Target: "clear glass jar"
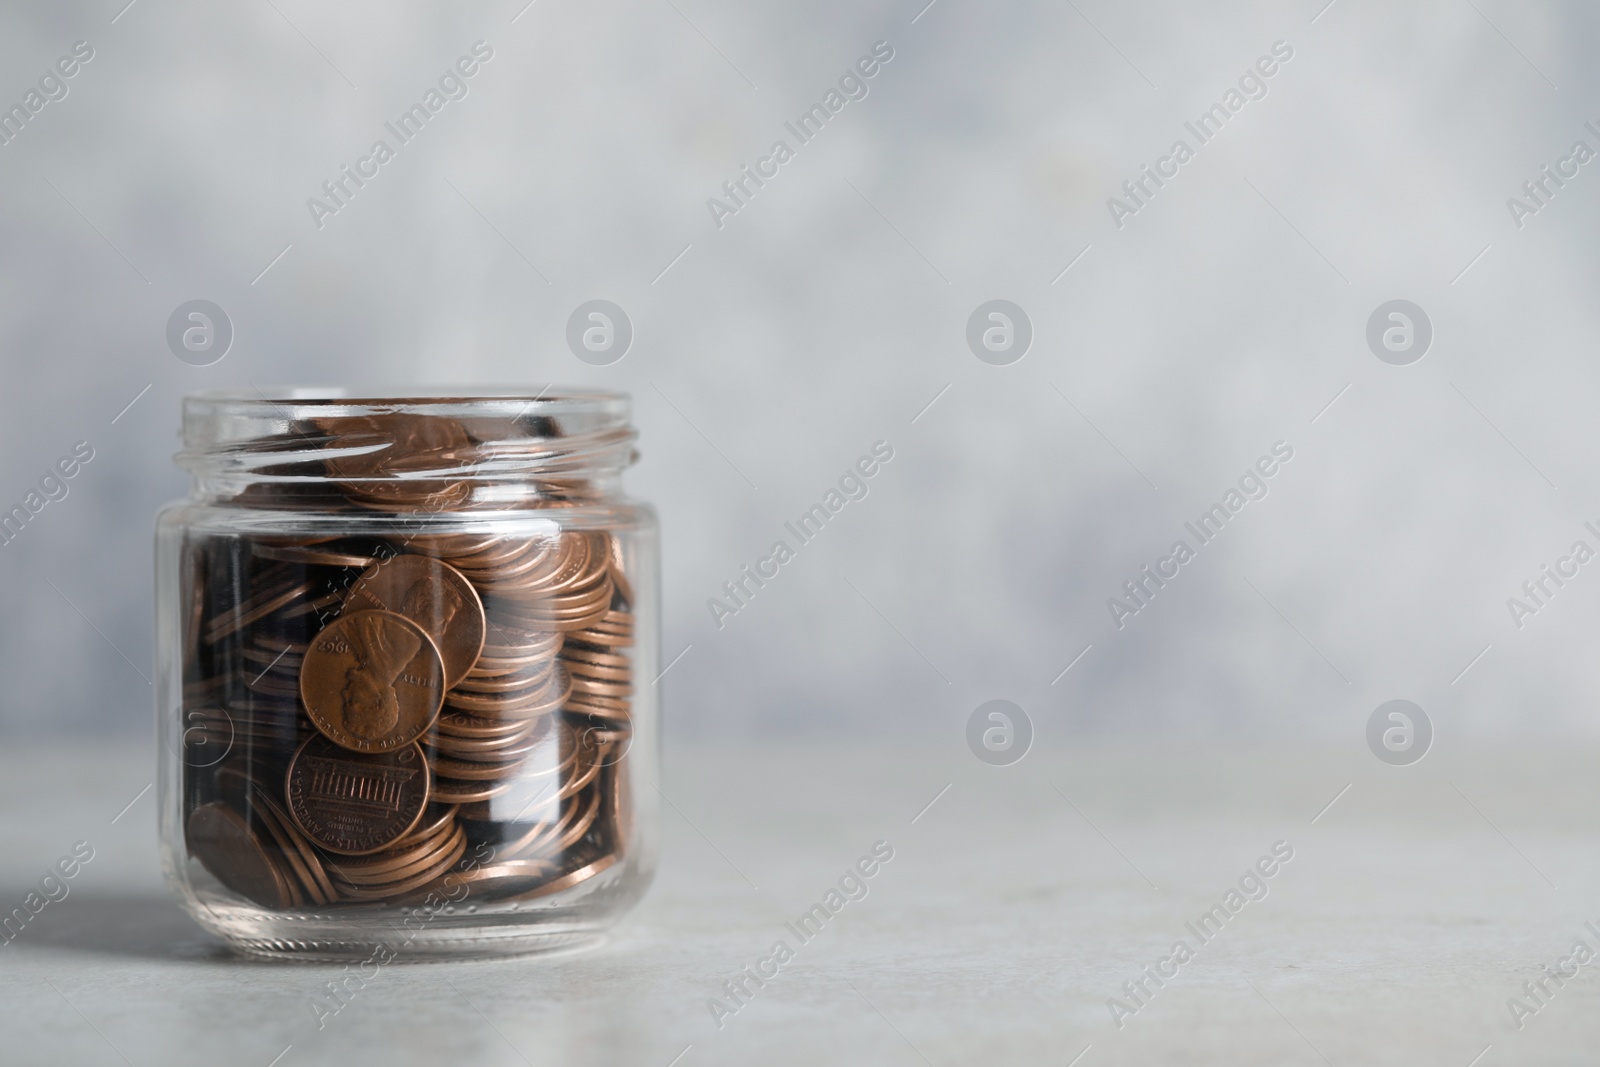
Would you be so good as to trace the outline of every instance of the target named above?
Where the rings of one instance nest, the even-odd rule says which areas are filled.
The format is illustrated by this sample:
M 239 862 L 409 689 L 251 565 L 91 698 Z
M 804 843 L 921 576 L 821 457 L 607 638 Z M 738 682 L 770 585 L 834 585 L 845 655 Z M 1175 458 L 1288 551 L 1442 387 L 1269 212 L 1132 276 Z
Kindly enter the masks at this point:
M 636 458 L 627 397 L 609 393 L 499 392 L 354 398 L 331 389 L 222 394 L 187 398 L 179 464 L 192 474 L 191 496 L 160 514 L 156 535 L 157 669 L 160 822 L 165 875 L 198 923 L 246 954 L 351 960 L 522 953 L 591 943 L 641 896 L 653 875 L 658 847 L 658 537 L 654 511 L 621 495 L 621 470 Z

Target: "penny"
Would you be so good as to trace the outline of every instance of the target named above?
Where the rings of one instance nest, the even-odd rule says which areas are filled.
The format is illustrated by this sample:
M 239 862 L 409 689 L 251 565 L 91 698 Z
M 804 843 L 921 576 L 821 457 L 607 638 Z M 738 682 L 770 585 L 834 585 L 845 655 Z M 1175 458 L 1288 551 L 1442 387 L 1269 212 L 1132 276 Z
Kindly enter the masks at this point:
M 356 887 L 347 883 L 341 887 L 343 894 L 354 900 L 371 901 L 388 899 L 434 883 L 454 867 L 465 850 L 466 840 L 464 835 L 453 837 L 453 843 L 436 863 L 405 880 L 379 886 Z
M 294 682 L 288 680 L 278 681 L 264 672 L 255 678 L 246 682 L 246 686 L 252 691 L 270 696 L 293 698 L 297 693 L 297 688 Z
M 462 760 L 482 762 L 508 762 L 531 752 L 538 746 L 536 723 L 523 724 L 521 732 L 501 738 L 479 739 L 466 739 L 443 734 L 434 735 L 433 746 L 439 756 Z
M 586 695 L 615 697 L 619 698 L 631 695 L 633 688 L 631 683 L 617 683 L 601 681 L 588 676 L 574 673 L 572 677 L 574 692 Z
M 239 898 L 276 910 L 402 905 L 444 892 L 459 902 L 463 885 L 473 902 L 534 899 L 571 889 L 614 865 L 634 845 L 629 767 L 637 621 L 620 538 L 606 531 L 434 533 L 414 522 L 393 533 L 365 533 L 362 526 L 302 537 L 231 535 L 198 546 L 182 693 L 185 804 L 192 827 L 191 854 Z M 476 491 L 466 468 L 479 460 L 454 435 L 380 418 L 328 439 L 345 482 L 313 506 L 388 512 L 449 511 Z M 591 496 L 582 484 L 541 479 L 525 507 L 580 503 Z M 473 848 L 494 847 L 488 858 L 462 859 Z
M 475 572 L 489 585 L 510 585 L 527 576 L 549 568 L 559 557 L 560 544 L 556 538 L 544 538 L 529 542 L 507 541 L 503 546 L 473 556 L 456 558 L 455 563 L 463 569 Z
M 296 870 L 302 870 L 310 877 L 307 886 L 313 901 L 320 892 L 323 898 L 322 903 L 333 902 L 337 895 L 329 879 L 323 862 L 316 852 L 299 832 L 288 815 L 269 799 L 264 790 L 258 790 L 255 798 L 260 810 L 274 821 L 277 830 L 299 856 L 301 864 Z
M 444 892 L 417 890 L 408 895 L 390 898 L 392 903 L 403 905 L 422 903 L 432 896 L 442 896 L 458 904 L 469 899 L 481 901 L 491 900 L 511 892 L 524 892 L 543 883 L 554 873 L 554 868 L 546 861 L 512 861 L 505 864 L 494 863 L 451 870 L 437 884 Z M 463 886 L 468 890 L 464 896 L 459 891 Z
M 502 694 L 533 687 L 547 681 L 555 668 L 555 659 L 551 658 L 519 671 L 511 671 L 489 677 L 470 675 L 453 687 L 463 693 Z
M 299 693 L 309 719 L 328 739 L 357 752 L 388 752 L 402 749 L 426 733 L 438 714 L 445 691 L 443 663 L 430 635 L 414 621 L 396 613 L 373 610 L 343 615 L 319 632 L 305 652 L 299 679 Z
M 455 557 L 468 556 L 501 543 L 500 535 L 494 534 L 475 535 L 471 534 L 436 534 L 413 537 L 408 543 L 413 550 L 437 556 L 446 556 Z
M 473 489 L 467 482 L 451 480 L 464 465 L 472 461 L 470 439 L 457 419 L 403 412 L 323 421 L 337 424 L 325 463 L 328 473 L 351 499 L 377 511 L 438 513 L 457 510 L 469 500 Z M 437 473 L 445 477 L 420 477 Z
M 635 599 L 631 583 L 621 568 L 613 564 L 609 572 L 616 595 L 623 605 L 631 605 Z
M 318 566 L 345 567 L 366 567 L 375 562 L 371 557 L 299 546 L 289 546 L 258 544 L 253 549 L 255 556 L 260 558 Z
M 569 665 L 575 661 L 600 667 L 625 670 L 631 670 L 631 661 L 628 655 L 595 651 L 572 646 L 562 648 L 561 658 L 568 661 Z
M 605 769 L 601 787 L 604 792 L 610 819 L 607 828 L 612 844 L 613 853 L 620 857 L 626 853 L 632 844 L 634 819 L 633 802 L 630 785 L 631 777 L 617 762 L 611 762 Z
M 585 835 L 594 824 L 605 798 L 603 791 L 596 789 L 592 793 L 589 803 L 583 806 L 566 830 L 548 847 L 551 853 L 558 854 L 564 852 Z
M 458 452 L 471 441 L 457 419 L 396 411 L 388 414 L 339 419 L 326 465 L 335 478 L 361 483 L 356 488 L 363 492 L 416 496 L 416 487 L 392 483 L 395 475 L 426 471 L 452 459 L 459 463 Z
M 280 825 L 270 807 L 263 805 L 256 809 L 256 815 L 275 843 L 279 854 L 286 863 L 294 879 L 294 886 L 315 905 L 324 905 L 332 899 L 332 893 L 324 894 L 320 884 L 312 875 L 304 860 L 291 839 L 290 832 Z
M 259 837 L 250 828 L 244 817 L 222 802 L 211 802 L 195 808 L 186 820 L 186 838 L 190 853 L 225 886 L 261 906 L 282 910 L 291 907 L 292 896 L 288 879 L 268 855 Z
M 587 757 L 580 761 L 581 770 L 574 774 L 569 774 L 565 777 L 558 795 L 558 799 L 565 799 L 580 792 L 598 775 L 603 766 L 604 751 L 589 753 Z
M 434 784 L 435 799 L 441 803 L 464 804 L 486 801 L 509 792 L 516 784 L 515 780 L 511 780 L 492 783 L 456 781 L 439 778 Z
M 440 855 L 453 843 L 454 835 L 463 832 L 459 825 L 450 825 L 443 832 L 430 835 L 414 844 L 399 848 L 394 848 L 357 860 L 330 862 L 329 866 L 337 874 L 353 882 L 377 882 L 398 880 L 413 868 L 419 868 Z
M 536 724 L 516 720 L 504 722 L 453 711 L 442 713 L 435 725 L 435 743 L 445 738 L 476 741 L 504 741 L 509 738 L 520 738 L 530 730 L 536 728 Z
M 591 662 L 564 655 L 563 658 L 569 671 L 576 676 L 602 681 L 627 682 L 631 680 L 632 672 L 628 666 L 616 667 L 599 665 Z
M 472 679 L 492 678 L 549 664 L 554 658 L 562 643 L 559 633 L 552 630 L 547 638 L 542 638 L 536 643 L 531 640 L 519 645 L 488 643 L 468 677 Z M 507 640 L 502 625 L 492 625 L 491 636 L 498 640 Z
M 509 693 L 476 693 L 459 689 L 451 690 L 446 697 L 446 702 L 452 709 L 486 717 L 500 717 L 511 716 L 530 717 L 557 708 L 565 701 L 572 687 L 572 678 L 565 670 L 549 669 L 541 681 Z
M 373 887 L 390 885 L 410 879 L 419 873 L 437 866 L 446 854 L 465 845 L 465 835 L 461 826 L 456 826 L 447 833 L 421 847 L 408 851 L 392 860 L 379 864 L 334 864 L 335 873 L 353 885 Z
M 267 616 L 311 591 L 312 582 L 291 583 L 285 588 L 269 590 L 251 601 L 247 601 L 232 611 L 213 619 L 207 629 L 204 639 L 207 644 L 214 644 L 223 638 Z
M 454 805 L 435 804 L 430 804 L 430 808 L 416 827 L 398 844 L 402 845 L 427 839 L 446 832 L 455 820 L 460 808 Z
M 541 853 L 552 858 L 556 857 L 587 831 L 598 813 L 603 794 L 595 789 L 585 803 L 576 801 L 566 807 L 555 820 L 539 823 L 520 837 L 505 843 L 504 850 L 508 856 L 528 857 Z
M 514 859 L 496 862 L 467 871 L 457 872 L 450 877 L 449 881 L 465 884 L 482 884 L 486 882 L 503 879 L 516 879 L 539 878 L 547 875 L 554 870 L 554 866 L 549 860 L 529 860 Z
M 457 781 L 498 781 L 510 777 L 521 767 L 524 760 L 518 759 L 495 762 L 468 761 L 441 757 L 436 757 L 433 762 L 434 769 L 442 777 Z
M 323 736 L 313 736 L 303 743 L 291 759 L 285 781 L 286 800 L 293 822 L 316 846 L 345 855 L 362 855 L 381 851 L 406 835 L 420 821 L 430 797 L 430 772 L 421 746 L 413 744 L 397 751 L 363 755 L 341 749 Z
M 445 889 L 452 890 L 464 886 L 469 890 L 465 899 L 488 900 L 531 891 L 548 881 L 555 872 L 554 866 L 547 861 L 510 860 L 486 865 L 463 871 L 452 872 L 444 881 Z
M 308 615 L 316 615 L 320 617 L 331 608 L 341 604 L 343 597 L 341 593 L 335 592 L 311 599 L 303 600 L 284 610 L 280 618 L 286 621 Z
M 463 679 L 476 661 L 484 645 L 486 626 L 483 604 L 471 583 L 456 568 L 429 556 L 404 553 L 375 564 L 364 571 L 345 598 L 345 611 L 377 610 L 400 614 L 421 626 L 433 639 L 444 662 L 445 688 L 451 688 Z
M 575 886 L 607 870 L 617 862 L 617 854 L 609 854 L 585 866 L 553 880 L 531 891 L 509 899 L 527 900 L 553 894 Z

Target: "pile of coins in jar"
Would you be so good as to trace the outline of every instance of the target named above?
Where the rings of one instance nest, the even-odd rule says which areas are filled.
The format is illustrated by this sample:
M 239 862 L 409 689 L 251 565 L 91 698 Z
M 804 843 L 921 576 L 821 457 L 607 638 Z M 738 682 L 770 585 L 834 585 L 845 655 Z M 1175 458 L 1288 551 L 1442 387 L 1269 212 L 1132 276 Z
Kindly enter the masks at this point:
M 631 740 L 633 600 L 619 540 L 610 532 L 547 523 L 538 534 L 432 532 L 439 524 L 425 522 L 379 534 L 294 536 L 266 532 L 192 537 L 186 548 L 183 712 L 184 832 L 190 854 L 227 888 L 263 907 L 282 910 L 413 903 L 448 885 L 451 900 L 498 901 L 538 899 L 583 884 L 619 862 L 629 844 L 631 803 L 625 757 Z M 462 504 L 459 482 L 389 478 L 406 461 L 424 466 L 465 447 L 460 428 L 448 420 L 404 416 L 365 427 L 388 444 L 381 470 L 364 457 L 323 461 L 343 511 L 442 514 Z M 563 504 L 559 485 L 546 504 Z

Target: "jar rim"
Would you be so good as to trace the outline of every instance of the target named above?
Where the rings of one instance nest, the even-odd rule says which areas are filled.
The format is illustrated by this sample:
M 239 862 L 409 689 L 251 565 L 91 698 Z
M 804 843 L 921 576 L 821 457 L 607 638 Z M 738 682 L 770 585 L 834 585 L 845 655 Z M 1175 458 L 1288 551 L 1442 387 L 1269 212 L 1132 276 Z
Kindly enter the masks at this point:
M 237 405 L 244 408 L 290 404 L 366 407 L 478 404 L 522 402 L 550 407 L 567 407 L 586 404 L 603 405 L 628 402 L 629 395 L 622 391 L 590 387 L 572 388 L 549 385 L 537 389 L 524 385 L 451 385 L 437 386 L 385 386 L 361 390 L 344 386 L 311 386 L 283 385 L 266 388 L 209 390 L 188 394 L 184 399 L 186 409 L 191 405 L 214 408 Z
M 174 459 L 194 475 L 196 491 L 206 496 L 237 496 L 254 484 L 320 483 L 332 478 L 345 483 L 446 480 L 476 491 L 533 477 L 583 478 L 599 485 L 636 459 L 629 394 L 605 389 L 508 386 L 405 386 L 368 390 L 336 386 L 283 386 L 270 389 L 231 389 L 191 394 L 183 400 L 183 449 Z

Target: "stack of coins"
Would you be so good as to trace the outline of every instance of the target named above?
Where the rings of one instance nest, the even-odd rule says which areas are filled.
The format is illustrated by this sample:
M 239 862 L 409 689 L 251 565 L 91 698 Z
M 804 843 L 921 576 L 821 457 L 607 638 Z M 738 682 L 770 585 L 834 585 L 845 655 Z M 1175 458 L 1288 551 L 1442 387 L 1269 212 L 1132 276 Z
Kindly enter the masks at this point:
M 479 901 L 535 899 L 588 884 L 624 856 L 632 833 L 626 755 L 631 739 L 633 605 L 619 541 L 610 531 L 542 526 L 540 535 L 428 532 L 439 520 L 430 519 L 387 535 L 192 534 L 184 555 L 187 603 L 182 701 L 185 833 L 190 854 L 225 887 L 263 907 L 282 910 L 410 903 L 444 887 Z M 469 484 L 446 473 L 475 447 L 462 425 L 446 418 L 397 416 L 329 426 L 325 475 L 342 495 L 340 509 L 406 514 L 459 511 L 470 497 Z M 581 485 L 557 485 L 544 506 L 569 506 L 584 496 Z M 364 450 L 385 441 L 378 460 Z

